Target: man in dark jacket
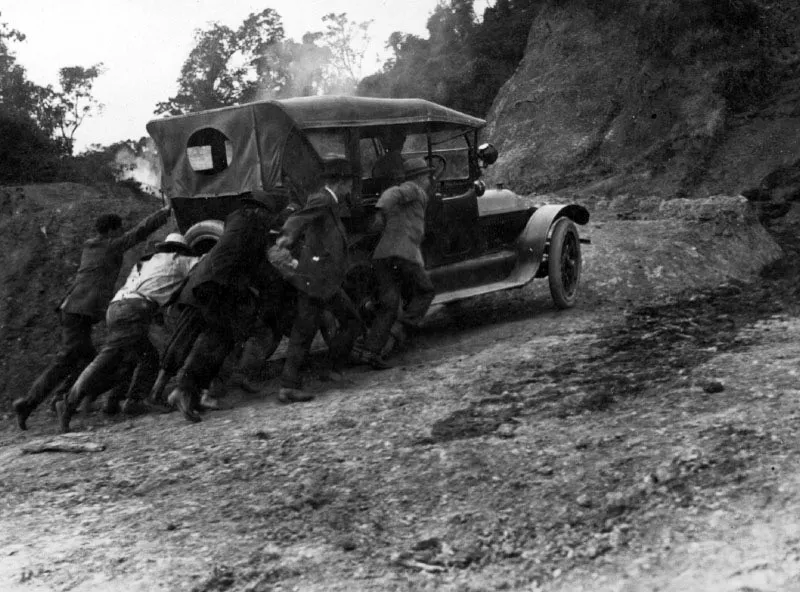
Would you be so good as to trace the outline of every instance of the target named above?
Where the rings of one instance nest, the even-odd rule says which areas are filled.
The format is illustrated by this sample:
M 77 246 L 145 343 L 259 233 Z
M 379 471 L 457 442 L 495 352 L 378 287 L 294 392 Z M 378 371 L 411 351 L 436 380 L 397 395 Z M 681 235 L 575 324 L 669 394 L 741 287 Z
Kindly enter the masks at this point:
M 148 237 L 153 232 L 168 221 L 171 207 L 167 206 L 149 216 L 128 232 L 123 232 L 121 218 L 115 214 L 106 214 L 97 218 L 95 225 L 98 235 L 86 241 L 76 277 L 70 289 L 58 308 L 62 330 L 61 346 L 53 362 L 35 381 L 26 396 L 14 400 L 13 406 L 20 429 L 27 429 L 26 423 L 29 416 L 36 408 L 58 385 L 67 380 L 73 381 L 91 361 L 96 353 L 91 340 L 92 326 L 104 318 L 107 306 L 114 293 L 114 286 L 122 264 L 125 252 Z
M 359 360 L 377 369 L 384 369 L 390 367 L 381 357 L 382 350 L 390 336 L 391 329 L 398 316 L 402 293 L 411 293 L 411 298 L 403 313 L 401 322 L 408 327 L 416 327 L 425 315 L 434 297 L 434 288 L 425 269 L 421 251 L 421 245 L 425 232 L 425 215 L 428 201 L 433 189 L 432 169 L 422 158 L 405 161 L 406 181 L 400 185 L 389 188 L 381 196 L 376 204 L 378 225 L 383 227 L 382 236 L 373 254 L 373 264 L 378 282 L 379 300 L 374 321 L 366 337 L 362 351 L 356 353 Z
M 264 306 L 279 306 L 279 298 L 271 298 L 272 294 L 284 282 L 277 271 L 269 265 L 266 259 L 266 252 L 272 241 L 270 231 L 276 222 L 281 206 L 275 196 L 259 190 L 242 199 L 242 205 L 227 217 L 223 234 L 215 245 L 191 273 L 179 296 L 177 303 L 182 310 L 176 331 L 165 355 L 173 366 L 178 366 L 177 386 L 168 397 L 168 402 L 179 409 L 187 420 L 193 422 L 202 421 L 198 411 L 201 390 L 207 389 L 236 343 L 245 341 L 255 328 Z
M 342 321 L 342 326 L 330 348 L 331 359 L 335 362 L 344 357 L 360 324 L 356 311 L 341 287 L 348 268 L 348 249 L 346 232 L 340 217 L 340 203 L 348 199 L 353 187 L 353 170 L 348 160 L 334 157 L 324 163 L 323 186 L 307 198 L 305 206 L 288 218 L 276 243 L 278 249 L 290 249 L 302 236 L 302 243 L 295 268 L 284 276 L 298 289 L 297 312 L 290 336 L 278 399 L 284 403 L 313 400 L 313 395 L 301 390 L 300 370 L 316 333 L 320 327 L 321 317 L 326 308 Z
M 63 432 L 69 431 L 70 419 L 84 398 L 91 400 L 113 387 L 124 384 L 127 388 L 127 397 L 122 410 L 131 416 L 148 410 L 142 401 L 155 380 L 158 369 L 159 355 L 149 336 L 150 327 L 160 309 L 167 304 L 200 258 L 193 256 L 183 236 L 178 233 L 173 233 L 156 246 L 156 252 L 142 258 L 132 269 L 125 284 L 115 295 L 108 308 L 106 315 L 108 334 L 100 352 L 79 376 L 65 400 L 57 404 L 60 426 Z M 121 396 L 121 389 L 115 388 L 111 397 Z M 119 405 L 116 399 L 109 402 Z

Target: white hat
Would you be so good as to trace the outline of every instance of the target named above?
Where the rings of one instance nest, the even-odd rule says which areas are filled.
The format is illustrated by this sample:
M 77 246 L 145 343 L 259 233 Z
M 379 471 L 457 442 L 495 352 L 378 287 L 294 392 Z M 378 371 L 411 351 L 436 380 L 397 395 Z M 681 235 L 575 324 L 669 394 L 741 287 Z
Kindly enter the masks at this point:
M 190 251 L 190 248 L 184 236 L 179 233 L 169 233 L 164 241 L 156 244 L 156 249 L 160 251 L 169 250 L 169 251 L 178 250 Z

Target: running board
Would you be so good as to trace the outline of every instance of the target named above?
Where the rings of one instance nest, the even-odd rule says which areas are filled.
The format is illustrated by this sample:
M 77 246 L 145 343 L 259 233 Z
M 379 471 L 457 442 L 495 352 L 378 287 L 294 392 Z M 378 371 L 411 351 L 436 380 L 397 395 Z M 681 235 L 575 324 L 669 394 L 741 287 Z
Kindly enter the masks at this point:
M 472 287 L 439 294 L 433 300 L 432 305 L 443 304 L 484 294 L 521 287 L 525 285 L 528 281 L 501 281 L 490 284 Z
M 441 304 L 483 294 L 522 286 L 532 279 L 534 270 L 530 269 L 525 265 L 521 265 L 517 252 L 512 250 L 505 250 L 489 254 L 482 257 L 436 268 L 431 271 L 431 278 L 435 286 L 450 280 L 451 288 L 438 288 L 436 296 L 432 304 Z M 462 286 L 453 286 L 452 283 L 459 284 L 458 279 L 462 279 Z

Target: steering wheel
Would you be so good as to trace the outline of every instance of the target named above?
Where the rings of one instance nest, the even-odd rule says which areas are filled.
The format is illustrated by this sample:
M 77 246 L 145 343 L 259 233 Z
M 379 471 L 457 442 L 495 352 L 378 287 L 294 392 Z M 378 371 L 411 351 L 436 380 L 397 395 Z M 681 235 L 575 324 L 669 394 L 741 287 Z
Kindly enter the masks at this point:
M 445 158 L 438 154 L 433 154 L 425 157 L 429 164 L 434 170 L 434 180 L 437 181 L 443 176 L 445 171 L 447 167 L 447 163 Z

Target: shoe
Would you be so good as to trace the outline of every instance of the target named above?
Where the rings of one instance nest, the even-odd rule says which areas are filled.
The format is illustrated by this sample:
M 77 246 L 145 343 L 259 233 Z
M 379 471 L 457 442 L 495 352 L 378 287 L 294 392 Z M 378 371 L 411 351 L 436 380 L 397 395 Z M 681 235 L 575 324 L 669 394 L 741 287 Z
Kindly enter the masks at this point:
M 144 401 L 137 399 L 126 399 L 122 407 L 122 411 L 125 415 L 132 416 L 136 416 L 143 415 L 149 412 L 149 408 Z
M 377 354 L 371 354 L 370 358 L 367 363 L 372 369 L 377 370 L 385 370 L 394 368 L 394 365 L 389 362 L 385 360 Z
M 278 401 L 285 404 L 310 401 L 314 399 L 314 395 L 310 393 L 294 388 L 282 387 L 279 392 L 278 397 Z
M 26 400 L 22 398 L 19 398 L 13 401 L 12 406 L 17 417 L 18 427 L 24 431 L 28 429 L 26 423 L 28 418 L 32 411 Z
M 168 403 L 180 410 L 186 420 L 193 423 L 197 423 L 203 421 L 199 414 L 194 408 L 191 393 L 176 387 L 168 397 Z
M 378 354 L 370 351 L 362 350 L 357 354 L 356 360 L 361 364 L 369 366 L 376 370 L 384 370 L 393 368 L 393 365 L 385 360 Z
M 223 408 L 218 399 L 212 396 L 208 392 L 204 392 L 201 397 L 199 404 L 199 407 L 203 410 L 222 410 Z
M 329 369 L 321 371 L 318 375 L 318 379 L 323 382 L 329 382 L 338 383 L 344 381 L 344 377 L 343 373 L 337 370 Z
M 70 421 L 73 413 L 66 401 L 63 400 L 56 402 L 56 408 L 60 429 L 62 433 L 66 433 L 70 432 Z

